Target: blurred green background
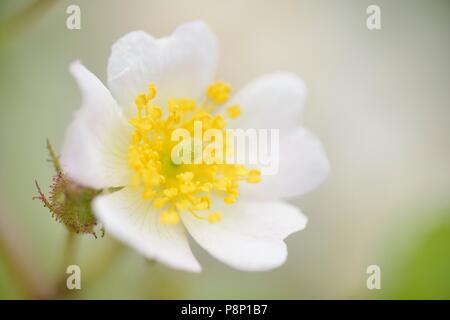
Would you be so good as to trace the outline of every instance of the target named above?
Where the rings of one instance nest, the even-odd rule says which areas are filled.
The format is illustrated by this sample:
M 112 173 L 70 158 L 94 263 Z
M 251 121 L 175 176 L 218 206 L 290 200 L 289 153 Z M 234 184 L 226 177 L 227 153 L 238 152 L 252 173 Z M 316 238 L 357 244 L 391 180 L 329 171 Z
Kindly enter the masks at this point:
M 278 299 L 311 299 L 450 298 L 450 36 L 450 2 L 446 0 L 419 1 L 413 0 L 237 1 L 178 1 L 170 0 L 148 1 L 45 1 L 24 15 L 32 1 L 3 1 L 0 6 L 0 172 L 0 299 L 33 298 L 51 295 L 56 282 L 64 273 L 61 263 L 66 231 L 39 202 L 30 200 L 35 193 L 34 178 L 47 188 L 53 172 L 45 148 L 45 139 L 49 138 L 57 149 L 61 147 L 64 131 L 80 102 L 79 90 L 67 71 L 69 63 L 78 58 L 104 82 L 110 47 L 117 38 L 132 30 L 142 29 L 156 36 L 168 35 L 178 24 L 195 19 L 204 19 L 219 38 L 221 58 L 217 76 L 238 88 L 260 74 L 286 69 L 299 74 L 306 82 L 309 92 L 304 123 L 318 135 L 326 148 L 332 167 L 331 176 L 319 189 L 296 201 L 309 218 L 308 228 L 287 238 L 289 256 L 285 265 L 271 272 L 249 273 L 236 271 L 215 260 L 192 242 L 194 253 L 204 267 L 201 275 L 179 272 L 145 260 L 128 248 L 121 248 L 108 236 L 96 240 L 91 236 L 81 236 L 76 261 L 82 268 L 82 290 L 66 298 L 105 298 Z M 381 6 L 382 30 L 370 31 L 366 28 L 366 9 L 371 3 Z M 81 7 L 81 30 L 68 30 L 65 25 L 67 8 L 72 3 Z M 381 290 L 368 290 L 366 268 L 373 263 L 381 267 Z

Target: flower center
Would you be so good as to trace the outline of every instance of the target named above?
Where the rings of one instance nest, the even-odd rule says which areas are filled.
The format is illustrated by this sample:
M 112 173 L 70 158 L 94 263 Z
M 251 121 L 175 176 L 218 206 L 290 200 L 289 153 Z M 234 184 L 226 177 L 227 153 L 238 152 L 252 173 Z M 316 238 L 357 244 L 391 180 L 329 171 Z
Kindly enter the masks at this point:
M 227 162 L 222 155 L 228 152 L 228 139 L 217 139 L 218 133 L 226 135 L 226 121 L 222 115 L 213 115 L 212 111 L 227 101 L 232 88 L 227 84 L 220 82 L 209 84 L 204 101 L 200 106 L 194 99 L 184 98 L 169 98 L 167 102 L 168 115 L 164 117 L 162 108 L 151 101 L 156 95 L 156 87 L 151 84 L 147 93 L 140 93 L 135 100 L 137 115 L 128 121 L 135 128 L 128 151 L 128 162 L 134 173 L 130 186 L 135 190 L 141 192 L 142 198 L 151 202 L 153 208 L 161 209 L 160 222 L 167 224 L 175 224 L 180 222 L 180 212 L 185 211 L 189 212 L 198 219 L 204 219 L 211 223 L 221 220 L 222 213 L 211 209 L 211 195 L 218 195 L 227 204 L 233 204 L 237 199 L 239 182 L 258 183 L 261 179 L 260 170 L 250 169 L 243 165 Z M 226 108 L 227 116 L 232 119 L 240 116 L 241 110 L 237 104 Z M 204 130 L 212 130 L 215 134 L 207 140 L 205 135 L 195 138 L 198 127 Z M 181 140 L 174 138 L 180 136 L 179 132 L 188 134 L 189 138 Z M 202 156 L 206 153 L 208 156 L 204 161 Z M 190 150 L 180 155 L 180 151 Z

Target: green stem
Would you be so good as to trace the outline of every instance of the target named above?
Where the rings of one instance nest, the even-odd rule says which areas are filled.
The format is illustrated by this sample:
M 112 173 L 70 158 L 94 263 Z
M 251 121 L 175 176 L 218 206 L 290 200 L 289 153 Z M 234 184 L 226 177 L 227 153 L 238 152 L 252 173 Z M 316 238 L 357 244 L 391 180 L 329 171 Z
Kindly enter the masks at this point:
M 75 263 L 74 262 L 76 245 L 76 237 L 77 235 L 73 232 L 69 231 L 67 234 L 66 241 L 63 254 L 63 267 L 64 273 L 68 265 Z
M 66 273 L 67 267 L 75 262 L 76 244 L 76 240 L 77 234 L 73 233 L 75 232 L 68 231 L 63 251 L 63 256 L 61 268 L 62 273 L 57 284 L 57 297 L 63 296 L 67 294 L 68 290 L 67 291 L 66 281 L 67 275 Z
M 83 276 L 83 283 L 89 286 L 93 286 L 102 277 L 121 255 L 124 249 L 123 245 L 113 239 L 111 243 L 102 254 L 98 256 L 94 263 L 87 267 L 87 272 Z M 63 276 L 58 284 L 58 294 L 53 298 L 68 298 L 70 299 L 79 297 L 81 291 L 77 290 L 67 290 L 66 285 L 67 274 L 63 274 Z M 72 232 L 72 238 L 67 238 L 64 261 L 64 269 L 74 261 L 73 252 L 74 244 L 73 240 L 77 235 Z

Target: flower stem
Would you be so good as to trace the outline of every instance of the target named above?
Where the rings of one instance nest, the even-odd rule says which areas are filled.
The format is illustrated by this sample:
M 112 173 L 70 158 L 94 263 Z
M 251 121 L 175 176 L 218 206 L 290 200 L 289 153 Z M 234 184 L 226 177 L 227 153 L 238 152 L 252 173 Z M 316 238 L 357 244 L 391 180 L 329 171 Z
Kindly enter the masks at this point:
M 67 266 L 73 263 L 74 262 L 76 245 L 76 234 L 73 232 L 69 231 L 66 237 L 66 241 L 63 254 L 63 270 L 66 270 Z
M 66 270 L 68 266 L 74 263 L 76 250 L 76 244 L 77 244 L 76 240 L 77 234 L 73 233 L 75 232 L 68 231 L 66 238 L 64 247 L 63 252 L 63 256 L 61 268 L 62 273 L 58 281 L 57 286 L 57 292 L 58 292 L 57 296 L 63 296 L 67 293 L 66 278 L 67 277 Z
M 98 256 L 95 262 L 90 263 L 87 267 L 87 272 L 84 273 L 83 277 L 83 281 L 88 287 L 95 285 L 108 270 L 118 259 L 121 255 L 124 250 L 124 246 L 118 242 L 113 239 L 110 244 L 103 252 L 103 254 Z M 58 299 L 61 298 L 71 299 L 74 298 L 76 299 L 80 297 L 80 290 L 67 290 L 66 287 L 65 278 L 61 278 L 61 280 L 58 286 L 58 294 L 54 298 Z M 69 260 L 70 261 L 74 261 L 67 258 L 66 262 L 70 264 Z

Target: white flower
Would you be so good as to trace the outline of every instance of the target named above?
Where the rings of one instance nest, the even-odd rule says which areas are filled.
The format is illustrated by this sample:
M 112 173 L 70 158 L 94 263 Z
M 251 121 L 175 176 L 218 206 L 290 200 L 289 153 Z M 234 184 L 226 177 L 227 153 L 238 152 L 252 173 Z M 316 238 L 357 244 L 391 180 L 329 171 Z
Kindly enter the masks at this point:
M 79 62 L 74 62 L 70 69 L 80 88 L 82 95 L 82 106 L 67 131 L 62 153 L 61 163 L 66 174 L 80 185 L 105 190 L 112 187 L 123 187 L 118 191 L 97 196 L 93 202 L 93 211 L 108 232 L 148 258 L 157 260 L 174 268 L 196 272 L 201 271 L 201 266 L 193 255 L 188 243 L 186 229 L 198 244 L 219 260 L 240 270 L 253 271 L 266 270 L 280 266 L 287 258 L 287 248 L 283 240 L 289 235 L 306 227 L 307 218 L 296 208 L 282 199 L 304 194 L 320 184 L 328 174 L 329 164 L 320 142 L 306 129 L 298 126 L 305 97 L 305 84 L 296 76 L 289 73 L 276 73 L 260 77 L 230 99 L 228 114 L 232 119 L 242 111 L 242 115 L 229 123 L 229 127 L 254 128 L 280 128 L 280 161 L 277 175 L 259 177 L 259 170 L 250 170 L 242 166 L 223 167 L 223 179 L 205 178 L 211 168 L 205 165 L 199 169 L 174 169 L 166 163 L 168 151 L 162 142 L 149 141 L 147 136 L 154 130 L 169 130 L 167 116 L 176 122 L 176 112 L 168 114 L 167 106 L 179 110 L 184 118 L 194 108 L 203 115 L 209 112 L 201 111 L 206 91 L 213 108 L 228 99 L 230 88 L 224 83 L 213 83 L 218 56 L 216 39 L 203 22 L 191 22 L 178 27 L 170 37 L 156 39 L 142 31 L 131 32 L 120 39 L 113 45 L 108 64 L 108 89 Z M 214 115 L 208 118 L 211 126 L 221 127 L 225 123 L 223 117 Z

